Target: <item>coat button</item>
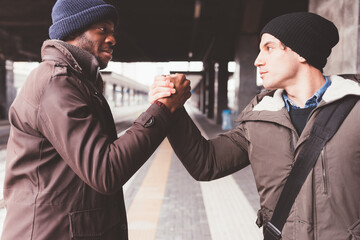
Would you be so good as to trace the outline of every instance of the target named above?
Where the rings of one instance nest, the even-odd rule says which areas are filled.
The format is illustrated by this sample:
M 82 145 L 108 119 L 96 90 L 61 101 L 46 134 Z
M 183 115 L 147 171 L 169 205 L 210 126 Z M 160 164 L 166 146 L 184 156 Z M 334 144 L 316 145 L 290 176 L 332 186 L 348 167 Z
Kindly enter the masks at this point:
M 155 120 L 154 117 L 151 117 L 144 125 L 144 127 L 149 127 L 153 125 L 154 125 Z

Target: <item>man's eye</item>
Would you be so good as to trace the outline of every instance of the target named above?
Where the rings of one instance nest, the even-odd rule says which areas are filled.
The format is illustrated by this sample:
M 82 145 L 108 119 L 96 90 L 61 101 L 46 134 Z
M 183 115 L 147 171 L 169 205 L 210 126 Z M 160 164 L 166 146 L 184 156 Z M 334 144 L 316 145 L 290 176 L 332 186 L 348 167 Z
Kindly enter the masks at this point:
M 267 51 L 272 51 L 274 49 L 271 47 L 266 48 L 269 50 Z
M 98 27 L 99 30 L 103 32 L 107 31 L 106 30 L 106 28 L 104 27 Z

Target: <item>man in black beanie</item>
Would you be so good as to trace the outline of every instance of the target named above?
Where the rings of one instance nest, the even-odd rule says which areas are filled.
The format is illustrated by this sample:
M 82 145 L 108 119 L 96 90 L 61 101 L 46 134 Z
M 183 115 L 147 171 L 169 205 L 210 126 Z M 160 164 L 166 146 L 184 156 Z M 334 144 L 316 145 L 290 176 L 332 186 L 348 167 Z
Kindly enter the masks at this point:
M 4 188 L 4 198 L 7 211 L 1 240 L 30 239 L 36 240 L 51 239 L 58 240 L 77 239 L 128 240 L 127 223 L 122 186 L 146 161 L 165 138 L 171 113 L 190 97 L 189 81 L 181 74 L 168 76 L 176 85 L 176 96 L 161 102 L 155 102 L 140 116 L 126 133 L 118 138 L 112 114 L 102 92 L 103 82 L 98 70 L 106 67 L 112 56 L 113 48 L 116 43 L 114 33 L 118 18 L 116 8 L 100 0 L 58 0 L 53 7 L 52 15 L 53 23 L 49 30 L 50 40 L 45 41 L 41 49 L 42 62 L 29 76 L 9 110 L 11 133 L 8 141 Z
M 270 21 L 261 31 L 260 52 L 254 63 L 258 68 L 266 90 L 257 95 L 241 113 L 236 120 L 240 123 L 236 128 L 213 139 L 204 139 L 184 108 L 178 109 L 174 114 L 171 129 L 167 136 L 175 152 L 191 175 L 198 180 L 208 181 L 231 174 L 251 164 L 259 195 L 261 208 L 258 213 L 257 226 L 266 225 L 265 239 L 299 239 L 303 240 L 354 239 L 360 238 L 360 126 L 360 105 L 358 101 L 360 94 L 359 82 L 338 76 L 324 76 L 322 72 L 332 48 L 339 42 L 338 30 L 333 23 L 315 13 L 299 12 L 280 16 Z M 328 119 L 320 123 L 316 121 L 319 115 L 335 104 L 339 104 L 340 109 L 350 96 L 356 103 L 335 134 L 319 151 L 319 157 L 314 158 L 315 164 L 308 175 L 305 175 L 300 192 L 295 197 L 289 214 L 285 216 L 285 225 L 278 230 L 272 218 L 276 204 L 294 164 L 303 169 L 305 165 L 296 164 L 301 155 L 305 155 L 304 146 L 308 146 L 307 141 L 313 134 L 312 129 L 325 124 Z M 160 76 L 155 79 L 151 92 L 152 100 L 159 100 L 165 84 L 165 77 Z M 319 144 L 312 144 L 310 150 L 317 148 Z M 322 142 L 321 138 L 314 142 Z M 295 177 L 295 182 L 301 180 Z

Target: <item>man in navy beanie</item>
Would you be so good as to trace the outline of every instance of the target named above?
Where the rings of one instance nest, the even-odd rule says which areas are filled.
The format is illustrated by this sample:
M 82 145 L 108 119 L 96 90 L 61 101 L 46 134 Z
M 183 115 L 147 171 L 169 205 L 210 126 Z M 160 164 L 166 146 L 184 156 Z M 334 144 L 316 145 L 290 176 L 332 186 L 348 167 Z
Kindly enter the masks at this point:
M 48 31 L 51 39 L 44 42 L 41 50 L 42 62 L 29 76 L 12 105 L 9 114 L 11 126 L 11 133 L 8 141 L 4 188 L 4 198 L 7 211 L 1 240 L 13 240 L 17 239 L 50 240 L 80 239 L 123 240 L 128 239 L 127 223 L 122 186 L 144 163 L 152 154 L 166 136 L 171 114 L 190 97 L 189 81 L 180 73 L 168 77 L 176 83 L 176 96 L 161 102 L 155 102 L 139 117 L 125 134 L 118 138 L 112 114 L 102 93 L 103 82 L 98 68 L 105 68 L 112 57 L 113 48 L 116 43 L 114 33 L 118 18 L 116 8 L 100 0 L 58 0 L 53 7 L 52 15 L 53 23 Z
M 299 12 L 282 15 L 272 20 L 262 29 L 260 36 L 259 53 L 254 64 L 258 69 L 266 90 L 256 96 L 236 119 L 240 123 L 236 128 L 213 139 L 208 140 L 202 137 L 200 132 L 183 107 L 174 113 L 172 125 L 167 136 L 175 152 L 191 175 L 198 180 L 208 181 L 231 174 L 251 164 L 259 195 L 261 208 L 258 212 L 257 226 L 264 226 L 265 240 L 274 239 L 299 240 L 360 239 L 360 110 L 360 87 L 355 78 L 351 79 L 336 75 L 324 76 L 322 72 L 332 49 L 339 40 L 338 30 L 332 22 L 316 14 L 307 12 Z M 345 118 L 341 125 L 337 126 L 335 134 L 323 145 L 323 132 L 328 133 L 330 129 L 316 132 L 316 130 L 340 117 Z M 163 101 L 159 97 L 167 78 L 160 76 L 155 79 L 150 95 L 153 100 Z M 293 185 L 285 185 L 295 165 L 309 171 L 302 182 L 299 174 L 294 177 Z M 323 112 L 327 113 L 334 106 L 338 106 L 337 110 L 350 106 L 351 111 L 347 114 L 334 112 L 331 119 L 320 118 Z M 279 202 L 284 204 L 276 205 L 285 186 L 290 191 Z M 298 195 L 289 194 L 300 181 Z M 314 164 L 307 168 L 307 161 L 313 156 Z M 288 204 L 289 195 L 294 196 L 295 202 Z M 353 105 L 346 105 L 351 98 Z M 281 213 L 288 206 L 288 212 Z M 273 215 L 284 217 L 279 219 Z

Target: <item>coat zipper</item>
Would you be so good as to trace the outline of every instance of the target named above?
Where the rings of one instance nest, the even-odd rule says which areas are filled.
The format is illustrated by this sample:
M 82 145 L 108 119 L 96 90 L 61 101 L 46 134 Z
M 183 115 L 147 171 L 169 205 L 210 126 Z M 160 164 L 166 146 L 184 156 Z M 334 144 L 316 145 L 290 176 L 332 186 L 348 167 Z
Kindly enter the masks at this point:
M 322 170 L 323 187 L 323 193 L 326 194 L 328 193 L 327 175 L 327 173 L 325 159 L 325 147 L 324 147 L 321 152 L 321 156 Z

